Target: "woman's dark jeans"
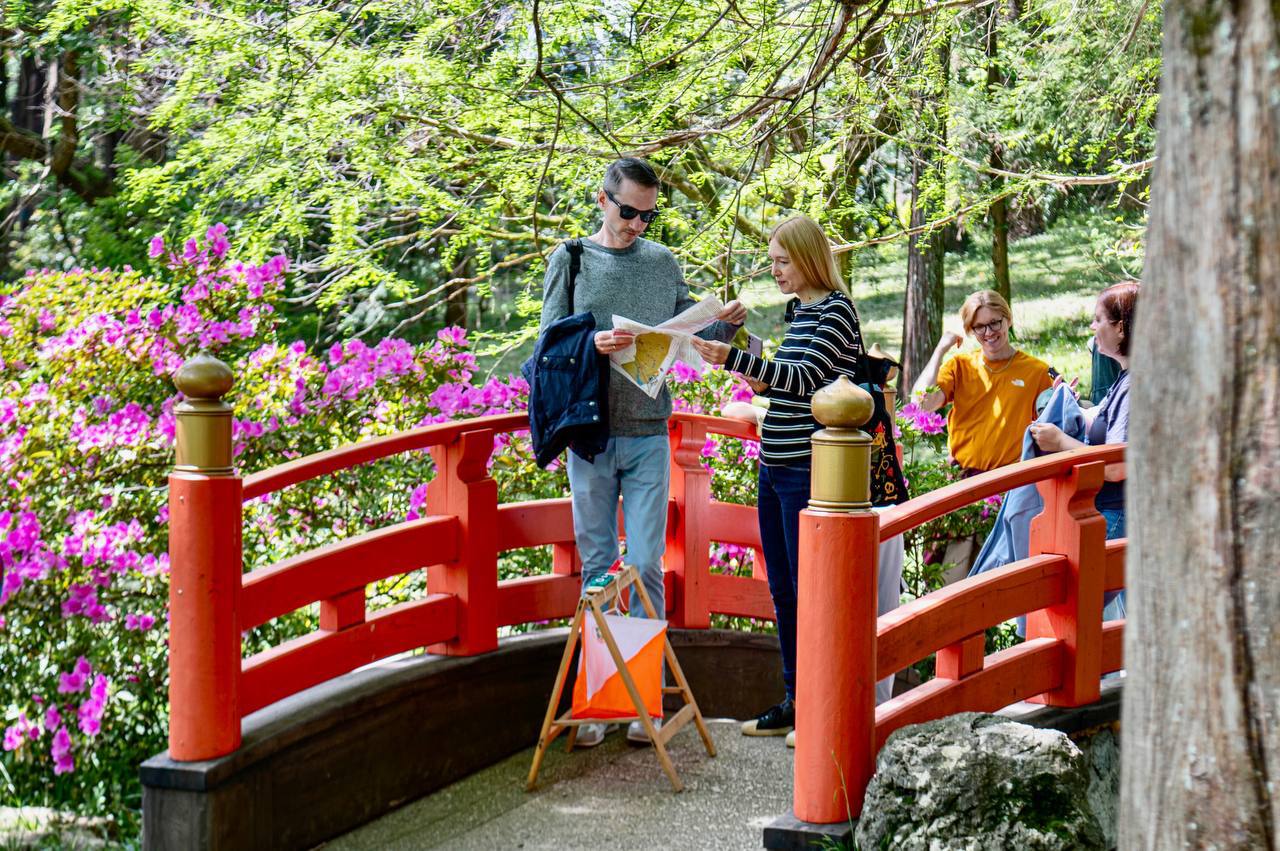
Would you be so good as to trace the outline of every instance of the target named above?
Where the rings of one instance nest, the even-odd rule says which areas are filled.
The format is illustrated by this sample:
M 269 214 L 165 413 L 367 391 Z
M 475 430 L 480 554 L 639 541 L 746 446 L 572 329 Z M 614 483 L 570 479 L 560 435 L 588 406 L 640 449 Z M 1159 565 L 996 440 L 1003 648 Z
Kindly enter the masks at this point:
M 800 512 L 809 505 L 811 473 L 809 466 L 772 466 L 760 464 L 758 481 L 758 518 L 768 583 L 775 608 L 786 696 L 794 701 L 795 693 L 797 591 L 798 587 L 798 533 Z

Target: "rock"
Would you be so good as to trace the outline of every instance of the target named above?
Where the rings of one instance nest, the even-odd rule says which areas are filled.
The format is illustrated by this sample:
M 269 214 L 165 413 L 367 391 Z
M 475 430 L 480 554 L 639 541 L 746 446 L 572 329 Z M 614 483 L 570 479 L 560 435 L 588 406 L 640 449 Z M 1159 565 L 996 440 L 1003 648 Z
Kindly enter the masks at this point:
M 1049 851 L 1105 848 L 1103 834 L 1089 802 L 1090 771 L 1083 752 L 1061 732 L 1035 728 L 993 715 L 965 713 L 899 730 L 890 737 L 877 758 L 877 770 L 867 790 L 856 836 L 860 849 L 894 849 L 898 851 L 1007 851 Z
M 1102 830 L 1105 848 L 1116 849 L 1118 838 L 1118 808 L 1120 792 L 1120 745 L 1116 734 L 1110 725 L 1072 738 L 1084 753 L 1090 777 L 1088 794 L 1089 802 Z

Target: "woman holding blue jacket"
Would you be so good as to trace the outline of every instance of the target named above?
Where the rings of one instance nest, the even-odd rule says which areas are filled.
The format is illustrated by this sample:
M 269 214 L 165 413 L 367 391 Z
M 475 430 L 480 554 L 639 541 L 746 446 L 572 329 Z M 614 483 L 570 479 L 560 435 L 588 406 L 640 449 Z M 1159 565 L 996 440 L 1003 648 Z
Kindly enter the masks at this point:
M 1129 361 L 1136 308 L 1140 285 L 1134 282 L 1123 282 L 1107 288 L 1098 296 L 1091 328 L 1094 332 L 1096 352 L 1116 360 L 1121 370 L 1104 398 L 1094 407 L 1085 409 L 1086 431 L 1084 442 L 1073 438 L 1054 425 L 1035 423 L 1028 428 L 1040 450 L 1051 452 L 1107 444 L 1127 443 L 1129 411 Z M 1095 506 L 1106 522 L 1106 536 L 1108 540 L 1125 537 L 1125 481 L 1127 474 L 1125 462 L 1106 465 L 1104 483 L 1095 498 Z M 1121 619 L 1126 616 L 1125 594 L 1121 591 L 1107 594 L 1103 620 Z

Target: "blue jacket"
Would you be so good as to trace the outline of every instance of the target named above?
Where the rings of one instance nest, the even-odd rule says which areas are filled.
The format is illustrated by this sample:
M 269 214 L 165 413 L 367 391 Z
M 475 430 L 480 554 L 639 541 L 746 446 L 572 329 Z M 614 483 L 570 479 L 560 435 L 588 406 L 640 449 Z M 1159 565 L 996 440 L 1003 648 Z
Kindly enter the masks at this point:
M 609 436 L 607 395 L 609 380 L 608 358 L 595 350 L 595 319 L 589 311 L 566 317 L 548 326 L 538 339 L 533 356 L 522 365 L 521 371 L 530 388 L 528 413 L 536 462 L 544 468 L 567 447 L 589 462 L 605 450 Z
M 998 568 L 1029 556 L 1029 530 L 1031 519 L 1043 510 L 1043 502 L 1035 484 L 1028 484 L 1006 493 L 993 527 L 968 576 Z M 1085 432 L 1084 417 L 1074 396 L 1066 386 L 1059 386 L 1054 391 L 1047 405 L 1035 422 L 1056 424 L 1065 434 L 1083 441 Z M 1028 428 L 1024 436 L 1022 459 L 1027 460 L 1044 454 L 1035 443 Z M 1018 635 L 1025 635 L 1025 617 L 1018 617 Z

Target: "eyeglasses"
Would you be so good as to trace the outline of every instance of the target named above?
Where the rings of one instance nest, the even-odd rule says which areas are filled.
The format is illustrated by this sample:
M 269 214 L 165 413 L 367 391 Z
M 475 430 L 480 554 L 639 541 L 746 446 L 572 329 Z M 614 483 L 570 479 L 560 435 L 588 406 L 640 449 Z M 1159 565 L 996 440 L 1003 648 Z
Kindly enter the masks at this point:
M 1002 329 L 1005 319 L 1001 318 L 985 324 L 976 324 L 971 327 L 971 331 L 975 337 L 991 333 L 997 333 Z
M 644 210 L 639 210 L 629 205 L 622 204 L 615 199 L 609 190 L 605 189 L 605 193 L 608 199 L 618 206 L 620 217 L 625 220 L 632 220 L 638 216 L 644 224 L 651 224 L 658 216 L 660 211 L 656 209 Z

